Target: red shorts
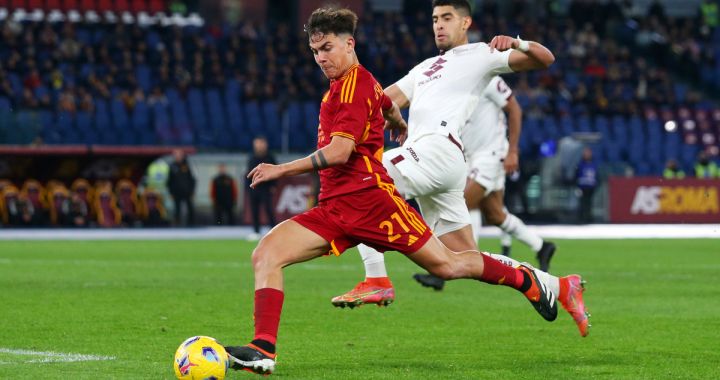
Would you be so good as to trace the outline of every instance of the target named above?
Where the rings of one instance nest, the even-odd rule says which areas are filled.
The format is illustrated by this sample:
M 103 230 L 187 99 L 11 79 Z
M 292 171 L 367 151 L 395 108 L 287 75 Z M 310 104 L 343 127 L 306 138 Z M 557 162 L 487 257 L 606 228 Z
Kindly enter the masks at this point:
M 291 219 L 324 238 L 331 246 L 330 253 L 339 255 L 348 249 L 362 243 L 383 252 L 392 250 L 407 254 L 415 252 L 423 246 L 433 234 L 417 211 L 408 205 L 391 184 L 381 184 L 380 187 L 370 188 L 359 192 L 322 201 L 313 208 Z

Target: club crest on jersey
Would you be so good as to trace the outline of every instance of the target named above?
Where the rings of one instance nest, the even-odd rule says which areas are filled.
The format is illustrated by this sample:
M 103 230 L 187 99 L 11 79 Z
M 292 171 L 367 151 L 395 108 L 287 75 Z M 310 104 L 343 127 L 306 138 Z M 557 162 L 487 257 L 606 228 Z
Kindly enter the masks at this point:
M 439 57 L 437 61 L 433 63 L 429 70 L 423 73 L 428 77 L 431 77 L 437 72 L 443 68 L 442 64 L 448 62 L 441 57 Z

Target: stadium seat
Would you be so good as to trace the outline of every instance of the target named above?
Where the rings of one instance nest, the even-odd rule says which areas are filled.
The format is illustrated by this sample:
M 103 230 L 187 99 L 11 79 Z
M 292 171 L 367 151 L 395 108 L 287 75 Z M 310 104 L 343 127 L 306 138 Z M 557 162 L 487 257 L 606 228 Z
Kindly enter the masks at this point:
M 164 105 L 160 103 L 155 103 L 152 108 L 152 115 L 154 127 L 154 131 L 159 143 L 164 144 L 171 144 L 173 139 L 173 134 L 167 109 Z
M 97 3 L 97 7 L 98 11 L 103 12 L 110 11 L 114 11 L 113 0 L 98 0 Z
M 159 13 L 167 11 L 166 10 L 166 5 L 164 0 L 150 0 L 149 3 L 148 9 L 150 14 L 155 14 Z
M 143 226 L 150 227 L 156 227 L 167 226 L 169 223 L 167 219 L 166 211 L 163 205 L 163 199 L 161 194 L 153 189 L 149 188 L 146 188 L 141 197 L 141 215 Z
M 7 225 L 18 225 L 20 221 L 17 211 L 17 205 L 19 201 L 19 191 L 13 184 L 4 186 L 2 191 L 0 194 L 0 216 L 2 219 L 2 224 Z
M 42 10 L 44 7 L 44 1 L 42 0 L 27 0 L 27 10 L 34 10 L 38 9 Z
M 62 10 L 66 11 L 75 10 L 81 10 L 80 5 L 78 0 L 63 0 L 62 9 Z
M 113 7 L 114 10 L 120 13 L 125 12 L 129 12 L 131 11 L 129 1 L 127 0 L 115 0 L 112 2 L 114 6 Z
M 73 182 L 71 186 L 72 192 L 78 194 L 79 198 L 84 202 L 87 209 L 89 213 L 89 217 L 94 217 L 94 197 L 95 193 L 93 188 L 87 180 L 83 178 L 76 178 Z M 50 185 L 47 186 L 50 187 Z
M 68 217 L 68 213 L 67 202 L 69 198 L 69 192 L 63 185 L 51 186 L 53 187 L 49 190 L 50 196 L 50 219 L 52 224 L 56 226 L 64 225 L 67 221 Z
M 121 214 L 121 221 L 124 226 L 133 226 L 140 218 L 140 210 L 141 208 L 135 185 L 130 180 L 124 179 L 120 179 L 116 185 L 115 192 L 117 199 L 118 208 Z
M 289 132 L 292 137 L 289 142 L 290 149 L 301 151 L 307 149 L 308 145 L 307 138 L 307 134 L 303 126 L 303 121 L 301 103 L 294 101 L 288 104 L 286 112 L 287 112 L 287 117 L 289 124 Z
M 267 132 L 263 127 L 263 121 L 259 102 L 256 99 L 251 101 L 246 101 L 243 105 L 243 112 L 246 118 L 247 122 L 247 126 L 248 132 L 252 134 L 252 136 L 262 135 Z
M 97 5 L 95 0 L 80 0 L 80 4 L 79 5 L 80 9 L 84 12 L 97 10 Z
M 117 206 L 117 201 L 115 195 L 114 195 L 110 186 L 101 185 L 96 189 L 95 204 L 95 210 L 97 217 L 98 226 L 108 228 L 113 227 L 117 227 L 121 225 L 122 217 L 120 209 Z
M 142 88 L 145 93 L 149 93 L 151 89 L 152 85 L 152 71 L 149 66 L 144 64 L 140 64 L 136 66 L 135 71 L 136 78 L 138 82 L 138 85 Z
M 148 10 L 148 6 L 145 0 L 131 0 L 130 10 L 135 13 L 143 12 L 147 12 Z
M 209 122 L 208 129 L 212 131 L 215 135 L 214 144 L 220 147 L 225 148 L 233 147 L 234 138 L 227 124 L 226 116 L 221 95 L 219 90 L 215 89 L 209 89 L 205 91 L 205 100 L 207 107 L 209 118 Z
M 280 113 L 276 102 L 271 100 L 265 100 L 261 106 L 264 123 L 263 125 L 265 130 L 269 131 L 268 136 L 269 145 L 270 149 L 279 149 L 281 144 L 281 136 L 283 129 Z
M 156 143 L 155 134 L 153 129 L 151 126 L 150 110 L 146 102 L 142 101 L 137 101 L 132 113 L 132 125 L 137 137 L 136 143 L 147 145 L 154 144 Z
M 37 213 L 41 213 L 44 219 L 45 212 L 48 212 L 49 208 L 46 191 L 40 182 L 34 179 L 27 179 L 23 184 L 21 194 L 25 196 L 31 202 Z

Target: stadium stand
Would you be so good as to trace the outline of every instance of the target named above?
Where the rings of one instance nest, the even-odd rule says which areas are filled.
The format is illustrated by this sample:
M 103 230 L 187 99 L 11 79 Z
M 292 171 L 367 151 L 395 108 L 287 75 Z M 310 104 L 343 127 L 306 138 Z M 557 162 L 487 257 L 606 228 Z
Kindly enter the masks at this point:
M 160 0 L 19 0 L 0 3 L 0 144 L 165 145 L 193 145 L 203 150 L 250 151 L 253 136 L 266 135 L 272 149 L 305 153 L 313 148 L 317 126 L 318 104 L 327 82 L 314 64 L 303 33 L 290 23 L 242 18 L 236 25 L 205 26 L 195 13 L 179 19 L 169 14 L 176 4 Z M 568 136 L 589 137 L 596 158 L 618 173 L 625 164 L 637 175 L 660 175 L 668 159 L 676 159 L 683 170 L 690 173 L 698 152 L 704 151 L 717 160 L 720 135 L 720 108 L 717 104 L 717 91 L 720 87 L 720 29 L 717 18 L 696 1 L 674 5 L 687 8 L 671 15 L 656 1 L 644 12 L 630 2 L 574 0 L 566 10 L 555 6 L 557 2 L 509 2 L 501 13 L 497 2 L 487 1 L 477 10 L 470 35 L 474 41 L 487 40 L 498 32 L 544 42 L 559 58 L 550 70 L 506 77 L 524 110 L 524 126 L 520 146 L 525 159 L 539 155 L 540 147 Z M 429 8 L 406 5 L 402 12 L 374 12 L 369 5 L 362 14 L 357 34 L 359 59 L 387 86 L 403 76 L 416 63 L 436 53 L 429 22 Z M 53 224 L 61 224 L 57 198 L 71 194 L 46 186 L 49 196 L 45 198 Z M 92 215 L 96 201 L 91 190 L 81 197 Z M 35 210 L 44 207 L 34 197 Z M 134 213 L 148 214 L 142 205 Z

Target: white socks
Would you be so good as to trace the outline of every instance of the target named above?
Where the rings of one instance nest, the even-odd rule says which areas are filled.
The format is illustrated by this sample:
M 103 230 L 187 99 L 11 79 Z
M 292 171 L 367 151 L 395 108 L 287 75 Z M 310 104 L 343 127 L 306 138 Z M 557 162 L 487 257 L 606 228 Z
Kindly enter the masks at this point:
M 548 273 L 535 269 L 535 272 L 539 280 L 548 286 L 551 291 L 559 298 L 560 291 L 559 278 Z M 517 268 L 522 264 L 520 262 L 512 258 L 502 255 L 492 253 L 484 252 L 494 259 L 506 265 Z
M 366 278 L 372 278 L 387 277 L 387 272 L 384 263 L 384 255 L 380 252 L 371 247 L 361 244 L 357 246 L 364 264 L 366 273 Z
M 518 218 L 512 214 L 508 213 L 504 222 L 499 226 L 501 229 L 527 245 L 535 252 L 539 251 L 544 241 L 537 235 L 530 231 L 528 227 Z
M 512 243 L 512 236 L 508 233 L 504 231 L 502 231 L 500 237 L 501 246 L 504 247 L 511 247 Z

